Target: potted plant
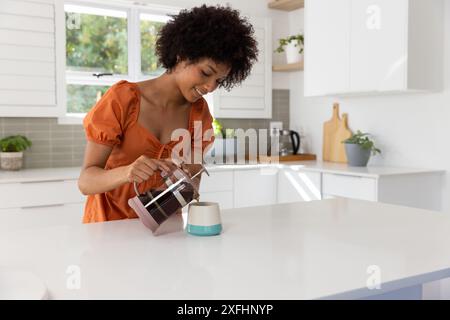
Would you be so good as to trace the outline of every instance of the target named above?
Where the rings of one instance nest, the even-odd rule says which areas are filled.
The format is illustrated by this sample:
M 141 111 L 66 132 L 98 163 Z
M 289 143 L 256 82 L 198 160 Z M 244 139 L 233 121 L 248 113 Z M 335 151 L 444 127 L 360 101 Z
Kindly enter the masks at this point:
M 367 136 L 371 135 L 367 133 L 363 133 L 358 129 L 357 132 L 347 139 L 341 142 L 345 143 L 345 147 L 347 159 L 350 166 L 366 166 L 369 160 L 371 154 L 376 155 L 377 153 L 381 153 L 380 149 L 376 148 L 373 141 Z
M 286 51 L 286 59 L 288 64 L 292 63 L 296 63 L 301 61 L 303 57 L 304 41 L 304 34 L 297 34 L 288 37 L 279 39 L 279 45 L 275 52 L 281 53 Z
M 23 166 L 23 151 L 32 145 L 31 141 L 24 136 L 20 135 L 15 135 L 6 137 L 0 140 L 0 165 L 2 169 L 9 170 L 20 170 Z
M 212 127 L 213 125 L 214 134 L 216 137 L 218 136 L 223 138 L 224 136 L 223 128 L 221 123 L 215 118 L 213 118 Z
M 215 139 L 213 147 L 209 152 L 209 156 L 215 158 L 219 163 L 223 163 L 223 161 L 230 161 L 234 162 L 234 158 L 235 154 L 237 140 L 236 139 L 234 129 L 224 129 L 222 125 L 218 120 L 214 118 L 212 124 L 214 131 Z

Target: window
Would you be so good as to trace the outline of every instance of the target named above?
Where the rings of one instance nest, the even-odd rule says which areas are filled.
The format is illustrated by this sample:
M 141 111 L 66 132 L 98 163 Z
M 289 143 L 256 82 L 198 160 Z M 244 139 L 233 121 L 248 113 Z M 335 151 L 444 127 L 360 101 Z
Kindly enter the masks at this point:
M 80 123 L 85 114 L 101 97 L 111 85 L 122 79 L 130 81 L 138 81 L 158 76 L 163 72 L 163 68 L 159 65 L 155 50 L 156 39 L 159 30 L 170 18 L 169 14 L 177 13 L 178 9 L 161 7 L 135 5 L 123 6 L 109 6 L 96 3 L 91 5 L 86 2 L 67 1 L 64 7 L 66 23 L 66 72 L 67 94 L 67 116 L 77 119 L 70 123 Z
M 140 17 L 141 59 L 141 73 L 144 75 L 155 76 L 159 75 L 162 71 L 161 67 L 158 63 L 157 57 L 155 53 L 155 47 L 157 34 L 166 21 L 159 16 L 142 13 L 141 12 Z

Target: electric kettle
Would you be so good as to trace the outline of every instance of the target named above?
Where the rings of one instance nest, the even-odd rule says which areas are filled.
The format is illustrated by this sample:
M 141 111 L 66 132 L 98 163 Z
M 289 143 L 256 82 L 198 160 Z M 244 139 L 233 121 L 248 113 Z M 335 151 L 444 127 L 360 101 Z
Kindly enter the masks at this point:
M 291 154 L 295 155 L 298 153 L 300 146 L 300 137 L 298 133 L 296 131 L 292 130 L 279 130 L 280 142 L 280 156 L 283 156 Z

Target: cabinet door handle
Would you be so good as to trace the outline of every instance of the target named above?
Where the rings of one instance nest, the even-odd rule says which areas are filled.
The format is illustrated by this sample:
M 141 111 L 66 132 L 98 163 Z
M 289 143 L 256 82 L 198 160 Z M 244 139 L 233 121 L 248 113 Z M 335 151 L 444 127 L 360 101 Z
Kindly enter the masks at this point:
M 65 180 L 60 179 L 57 179 L 53 180 L 49 180 L 27 181 L 20 182 L 20 183 L 25 184 L 30 184 L 41 183 L 58 182 L 64 182 Z
M 43 205 L 29 206 L 21 207 L 21 209 L 31 209 L 40 208 L 53 207 L 57 207 L 64 206 L 64 204 L 51 204 L 49 205 Z
M 366 178 L 366 177 L 358 175 L 350 175 L 346 174 L 330 173 L 326 173 L 328 174 L 339 177 L 346 177 L 353 178 L 357 178 L 361 179 Z

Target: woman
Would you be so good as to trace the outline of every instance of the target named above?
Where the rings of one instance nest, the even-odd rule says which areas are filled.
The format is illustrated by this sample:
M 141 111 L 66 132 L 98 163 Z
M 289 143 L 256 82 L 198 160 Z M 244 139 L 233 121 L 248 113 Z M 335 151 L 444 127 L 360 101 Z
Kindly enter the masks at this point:
M 218 87 L 229 89 L 243 81 L 249 74 L 252 66 L 257 57 L 257 44 L 254 38 L 254 30 L 245 18 L 240 17 L 239 12 L 228 7 L 203 5 L 189 10 L 183 10 L 171 20 L 161 29 L 156 45 L 156 52 L 166 72 L 157 78 L 136 83 L 121 81 L 112 86 L 86 116 L 83 122 L 87 139 L 84 162 L 78 183 L 80 191 L 87 197 L 83 222 L 86 223 L 138 217 L 128 205 L 127 200 L 135 196 L 133 182 L 139 183 L 139 193 L 158 185 L 161 178 L 161 172 L 171 170 L 174 165 L 170 158 L 173 150 L 180 140 L 170 140 L 175 129 L 189 129 L 190 136 L 199 140 L 204 151 L 214 140 L 204 141 L 202 135 L 212 128 L 212 118 L 206 102 L 202 96 L 213 91 Z M 200 135 L 194 132 L 194 124 L 200 122 L 201 128 Z

